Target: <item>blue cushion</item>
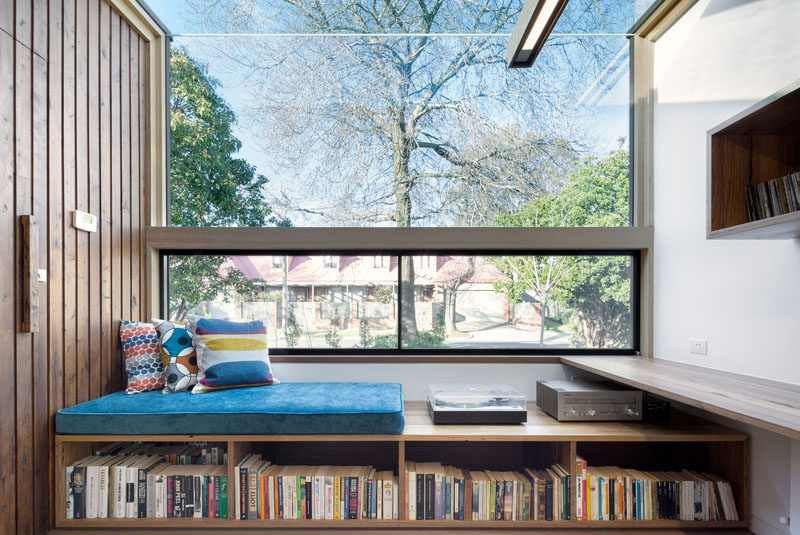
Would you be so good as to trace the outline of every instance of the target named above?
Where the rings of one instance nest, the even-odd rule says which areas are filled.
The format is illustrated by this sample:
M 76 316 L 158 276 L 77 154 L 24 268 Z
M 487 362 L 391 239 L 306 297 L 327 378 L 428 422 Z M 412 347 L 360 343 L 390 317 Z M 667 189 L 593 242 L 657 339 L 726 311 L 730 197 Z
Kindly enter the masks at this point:
M 127 396 L 123 391 L 111 394 L 58 411 L 56 415 L 56 432 L 63 434 L 116 434 L 120 435 L 157 434 L 400 434 L 404 427 L 402 388 L 398 383 L 307 382 L 217 391 L 202 395 L 180 392 L 164 397 L 160 391 L 145 392 L 135 396 Z

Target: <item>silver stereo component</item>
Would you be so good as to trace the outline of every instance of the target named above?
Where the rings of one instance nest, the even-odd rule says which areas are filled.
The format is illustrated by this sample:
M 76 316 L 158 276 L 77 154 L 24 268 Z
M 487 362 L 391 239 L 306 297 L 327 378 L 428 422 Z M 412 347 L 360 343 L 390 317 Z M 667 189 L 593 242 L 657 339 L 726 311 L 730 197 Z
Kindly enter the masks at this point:
M 583 382 L 540 380 L 537 384 L 536 404 L 546 413 L 560 421 L 642 421 L 642 391 L 629 389 L 624 386 L 608 382 Z

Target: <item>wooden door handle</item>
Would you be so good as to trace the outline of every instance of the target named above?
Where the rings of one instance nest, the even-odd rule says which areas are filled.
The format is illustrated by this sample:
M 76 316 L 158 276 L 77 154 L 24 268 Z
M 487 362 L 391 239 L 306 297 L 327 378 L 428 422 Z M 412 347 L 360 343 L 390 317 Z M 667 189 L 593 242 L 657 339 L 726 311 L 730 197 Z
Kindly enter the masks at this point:
M 22 228 L 22 274 L 23 278 L 22 311 L 20 330 L 24 332 L 35 333 L 39 331 L 39 309 L 37 269 L 38 263 L 38 228 L 34 215 L 21 215 L 20 220 Z

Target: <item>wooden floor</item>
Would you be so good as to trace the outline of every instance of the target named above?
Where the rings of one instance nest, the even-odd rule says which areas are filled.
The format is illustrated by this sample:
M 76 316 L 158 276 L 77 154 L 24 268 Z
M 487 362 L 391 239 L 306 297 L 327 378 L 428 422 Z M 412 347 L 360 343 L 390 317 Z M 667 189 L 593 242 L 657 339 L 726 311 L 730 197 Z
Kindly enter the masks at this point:
M 800 441 L 800 386 L 659 359 L 650 359 L 638 357 L 590 356 L 579 356 L 561 359 L 563 363 L 654 394 L 786 436 Z

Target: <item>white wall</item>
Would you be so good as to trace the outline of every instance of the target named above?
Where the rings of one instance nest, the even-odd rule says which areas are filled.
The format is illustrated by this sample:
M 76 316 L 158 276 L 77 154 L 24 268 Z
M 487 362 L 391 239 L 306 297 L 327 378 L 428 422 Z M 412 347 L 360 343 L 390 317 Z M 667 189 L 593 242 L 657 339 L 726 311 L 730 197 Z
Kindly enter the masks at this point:
M 656 103 L 655 116 L 655 240 L 654 353 L 657 357 L 799 384 L 800 380 L 800 241 L 706 240 L 706 131 L 800 77 L 800 45 L 796 37 L 800 23 L 800 0 L 701 0 L 655 44 Z M 752 437 L 752 496 L 753 530 L 760 534 L 787 533 L 789 528 L 779 523 L 779 517 L 790 512 L 789 496 L 800 496 L 800 477 L 790 478 L 790 465 L 796 473 L 797 445 L 775 434 L 747 428 Z M 689 340 L 693 338 L 708 340 L 708 356 L 700 357 L 689 354 Z
M 656 93 L 655 126 L 655 312 L 654 354 L 659 357 L 800 384 L 800 241 L 705 240 L 706 196 L 706 131 L 724 120 L 800 77 L 800 43 L 797 38 L 800 21 L 800 0 L 700 0 L 655 46 Z M 708 357 L 697 357 L 689 354 L 689 338 L 708 339 Z
M 565 374 L 569 370 L 560 364 L 327 364 L 274 363 L 274 373 L 280 380 L 289 382 L 304 381 L 356 381 L 397 382 L 402 384 L 404 400 L 425 400 L 427 395 L 427 385 L 431 383 L 506 383 L 525 394 L 527 400 L 535 400 L 535 384 L 538 379 L 569 379 Z

